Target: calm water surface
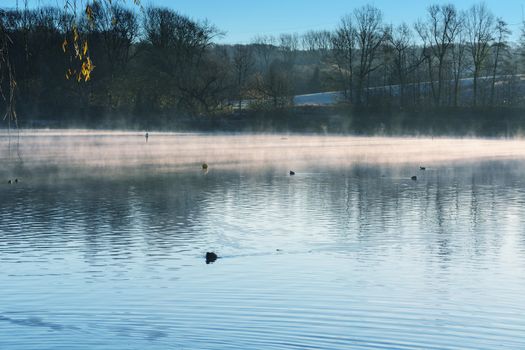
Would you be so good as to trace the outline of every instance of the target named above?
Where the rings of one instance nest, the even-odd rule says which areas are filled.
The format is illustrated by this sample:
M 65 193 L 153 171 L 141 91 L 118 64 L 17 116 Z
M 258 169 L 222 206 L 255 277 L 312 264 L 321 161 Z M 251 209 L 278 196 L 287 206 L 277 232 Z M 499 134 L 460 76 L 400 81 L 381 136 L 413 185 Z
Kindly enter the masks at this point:
M 525 162 L 517 160 L 438 164 L 420 172 L 415 165 L 378 165 L 357 162 L 340 168 L 304 167 L 293 177 L 287 175 L 288 167 L 271 165 L 256 169 L 211 169 L 208 173 L 190 169 L 105 176 L 103 172 L 54 180 L 53 175 L 40 179 L 34 175 L 15 185 L 0 184 L 0 348 L 13 350 L 32 349 L 436 349 L 525 349 Z M 205 251 L 215 251 L 222 257 L 213 264 L 205 265 Z M 415 182 L 409 179 L 414 173 L 420 178 Z

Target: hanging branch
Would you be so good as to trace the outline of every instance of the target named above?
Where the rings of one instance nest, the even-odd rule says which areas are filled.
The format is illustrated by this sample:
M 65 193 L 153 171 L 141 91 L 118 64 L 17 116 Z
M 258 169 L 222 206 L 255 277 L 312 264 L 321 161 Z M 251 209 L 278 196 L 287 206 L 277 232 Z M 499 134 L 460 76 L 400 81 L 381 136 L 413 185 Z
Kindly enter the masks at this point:
M 11 63 L 11 58 L 9 54 L 9 46 L 12 45 L 12 41 L 7 32 L 4 21 L 0 20 L 0 97 L 4 102 L 6 107 L 4 112 L 3 121 L 7 121 L 8 127 L 9 151 L 9 156 L 11 156 L 11 126 L 14 125 L 18 132 L 17 151 L 18 157 L 20 158 L 18 144 L 19 146 L 19 138 L 18 121 L 16 111 L 16 92 L 17 84 L 16 82 L 14 68 Z M 0 18 L 5 18 L 5 11 L 0 10 Z
M 88 2 L 73 0 L 65 0 L 64 5 L 66 28 L 63 41 L 61 46 L 64 53 L 69 53 L 71 65 L 67 70 L 65 76 L 68 80 L 72 78 L 80 82 L 88 82 L 91 78 L 91 74 L 95 67 L 89 53 L 89 43 L 85 33 L 83 33 L 81 26 L 81 21 L 84 17 L 89 28 L 94 26 L 95 16 L 94 6 L 101 2 L 106 2 L 111 5 L 113 3 L 119 1 L 107 0 L 95 0 Z M 132 0 L 135 5 L 140 6 L 140 0 Z
M 82 81 L 87 82 L 91 77 L 91 73 L 95 67 L 90 58 L 88 40 L 79 28 L 80 18 L 76 0 L 65 0 L 64 7 L 64 17 L 66 28 L 64 35 L 64 39 L 61 45 L 63 52 L 70 55 L 70 65 L 67 69 L 65 76 L 68 80 L 73 78 L 80 82 Z M 80 7 L 84 7 L 84 12 L 87 20 L 90 25 L 93 21 L 93 10 L 90 4 L 83 5 L 83 1 L 80 1 Z

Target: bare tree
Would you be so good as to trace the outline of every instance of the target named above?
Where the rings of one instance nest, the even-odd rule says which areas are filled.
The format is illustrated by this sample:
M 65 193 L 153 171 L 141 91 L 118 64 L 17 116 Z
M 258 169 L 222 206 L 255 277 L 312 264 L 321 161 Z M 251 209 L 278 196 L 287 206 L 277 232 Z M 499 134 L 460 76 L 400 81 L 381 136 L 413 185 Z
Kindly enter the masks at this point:
M 233 60 L 233 66 L 237 91 L 238 105 L 238 109 L 241 110 L 245 90 L 249 75 L 254 65 L 254 61 L 252 47 L 247 45 L 237 45 L 234 47 Z
M 280 43 L 279 48 L 285 68 L 284 72 L 289 83 L 290 88 L 294 87 L 296 79 L 295 70 L 295 65 L 297 58 L 300 43 L 298 34 L 294 33 L 295 34 L 281 34 L 279 38 Z
M 502 53 L 508 49 L 508 45 L 507 41 L 509 36 L 512 32 L 508 29 L 508 25 L 503 19 L 499 18 L 496 21 L 495 30 L 496 34 L 495 36 L 496 40 L 493 46 L 494 51 L 495 49 L 492 70 L 491 93 L 491 105 L 494 105 L 495 93 L 495 87 L 497 74 L 500 61 L 500 57 Z
M 268 69 L 273 57 L 276 50 L 276 40 L 273 36 L 267 35 L 269 36 L 258 36 L 253 39 L 252 45 L 256 53 L 257 57 L 261 58 L 262 62 L 262 69 L 264 70 Z
M 212 58 L 210 50 L 213 46 L 213 39 L 223 34 L 206 21 L 202 22 L 196 22 L 172 10 L 167 9 L 150 7 L 146 11 L 144 18 L 145 41 L 151 46 L 150 58 L 161 72 L 166 75 L 165 84 L 168 89 L 174 85 L 177 94 L 175 96 L 178 106 L 192 112 L 197 112 L 201 109 L 208 111 L 216 101 L 214 95 L 221 84 L 218 78 L 224 74 L 222 69 L 218 69 L 218 61 Z
M 263 101 L 269 99 L 274 109 L 275 108 L 281 108 L 291 104 L 293 96 L 291 82 L 289 79 L 287 71 L 287 67 L 282 60 L 276 59 L 270 65 L 269 69 L 263 74 L 258 74 L 256 77 L 256 86 L 263 97 Z
M 359 51 L 359 59 L 357 69 L 356 105 L 362 105 L 362 96 L 365 89 L 369 87 L 369 80 L 370 74 L 380 67 L 376 59 L 378 50 L 386 37 L 386 32 L 382 22 L 382 12 L 377 8 L 370 5 L 366 5 L 353 11 L 356 22 L 355 27 L 357 43 L 357 47 Z
M 91 26 L 93 31 L 96 36 L 101 38 L 100 42 L 103 46 L 111 74 L 113 76 L 126 67 L 129 61 L 131 48 L 138 36 L 139 29 L 137 17 L 134 12 L 116 3 L 97 2 L 92 5 L 94 18 Z
M 412 40 L 412 34 L 410 28 L 406 23 L 402 23 L 402 24 L 389 30 L 390 36 L 389 34 L 388 40 L 393 52 L 393 72 L 399 85 L 400 104 L 405 105 L 405 92 L 408 75 L 415 67 L 411 65 L 409 59 L 410 55 L 413 55 L 414 47 Z
M 332 33 L 326 30 L 321 30 L 317 31 L 311 30 L 302 35 L 301 42 L 303 50 L 319 54 L 321 58 L 325 56 L 331 47 Z
M 282 34 L 277 39 L 272 36 L 260 36 L 255 38 L 251 45 L 256 55 L 258 64 L 258 71 L 255 75 L 255 87 L 263 104 L 270 100 L 274 108 L 280 108 L 291 104 L 294 91 L 294 65 L 299 51 L 300 39 L 297 34 Z
M 451 57 L 452 71 L 454 83 L 453 104 L 455 108 L 459 105 L 460 91 L 461 87 L 460 82 L 463 76 L 466 65 L 465 63 L 466 43 L 465 33 L 464 26 L 460 24 L 458 28 L 458 32 L 454 43 L 451 48 Z
M 339 79 L 343 88 L 344 94 L 347 100 L 353 101 L 354 79 L 354 60 L 356 52 L 356 31 L 351 16 L 347 15 L 341 19 L 338 27 L 332 37 L 332 48 L 334 61 L 337 68 Z
M 473 105 L 477 106 L 478 88 L 478 79 L 490 53 L 491 44 L 494 34 L 494 16 L 483 2 L 478 4 L 474 5 L 468 10 L 466 17 L 466 30 L 468 41 L 469 51 L 471 55 L 473 64 Z
M 301 36 L 301 45 L 304 52 L 303 57 L 307 57 L 313 60 L 315 65 L 311 78 L 308 83 L 309 87 L 313 91 L 319 91 L 321 84 L 321 71 L 323 67 L 330 63 L 331 50 L 332 46 L 332 32 L 325 30 L 315 31 L 311 30 Z
M 291 67 L 295 64 L 296 59 L 299 47 L 299 38 L 298 34 L 294 33 L 295 34 L 281 34 L 279 37 L 279 49 L 283 58 L 283 61 Z
M 448 5 L 432 5 L 428 7 L 427 14 L 427 22 L 418 21 L 416 24 L 416 29 L 423 43 L 423 54 L 428 64 L 428 71 L 431 89 L 435 104 L 439 106 L 442 102 L 442 96 L 444 84 L 444 77 L 447 54 L 453 44 L 459 28 L 460 23 L 457 11 L 454 5 L 450 4 Z

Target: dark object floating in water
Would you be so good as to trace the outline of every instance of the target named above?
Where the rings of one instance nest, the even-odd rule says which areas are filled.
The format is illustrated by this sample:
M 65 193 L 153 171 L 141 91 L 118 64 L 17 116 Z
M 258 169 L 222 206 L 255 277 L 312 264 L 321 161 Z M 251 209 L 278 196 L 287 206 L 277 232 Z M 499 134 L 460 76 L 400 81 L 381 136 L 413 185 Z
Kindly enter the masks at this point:
M 17 178 L 13 181 L 16 183 L 18 183 L 18 179 Z
M 416 181 L 417 181 L 417 176 L 413 176 L 412 175 L 411 180 Z
M 291 176 L 295 175 L 295 172 L 291 170 L 289 172 L 290 177 Z
M 420 166 L 420 170 L 424 171 L 425 169 L 426 171 L 426 167 Z
M 202 165 L 202 169 L 205 170 L 209 169 L 208 168 L 208 164 L 207 163 L 203 163 Z
M 218 258 L 217 254 L 216 254 L 213 252 L 207 252 L 206 255 L 206 264 L 209 264 L 215 262 Z
M 8 180 L 7 184 L 8 182 L 8 184 L 12 184 L 12 180 Z

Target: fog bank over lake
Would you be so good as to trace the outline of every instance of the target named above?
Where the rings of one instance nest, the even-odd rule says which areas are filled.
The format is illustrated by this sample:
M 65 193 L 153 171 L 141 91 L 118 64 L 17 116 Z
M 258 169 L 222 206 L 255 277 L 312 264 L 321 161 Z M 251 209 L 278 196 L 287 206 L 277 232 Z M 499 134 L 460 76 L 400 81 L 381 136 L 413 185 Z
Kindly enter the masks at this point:
M 224 135 L 217 134 L 163 133 L 150 132 L 146 143 L 145 133 L 75 130 L 31 130 L 21 132 L 19 137 L 12 131 L 10 140 L 6 131 L 0 133 L 0 161 L 7 165 L 2 171 L 9 171 L 16 167 L 25 171 L 44 169 L 56 172 L 64 170 L 86 170 L 101 169 L 100 176 L 106 171 L 117 171 L 122 168 L 127 171 L 164 170 L 198 167 L 205 161 L 213 169 L 274 167 L 304 171 L 322 168 L 344 168 L 359 163 L 382 165 L 409 164 L 433 166 L 450 162 L 470 162 L 484 160 L 525 159 L 525 140 L 517 139 L 506 140 L 465 138 L 433 138 L 365 137 L 297 135 L 256 135 L 246 134 Z

